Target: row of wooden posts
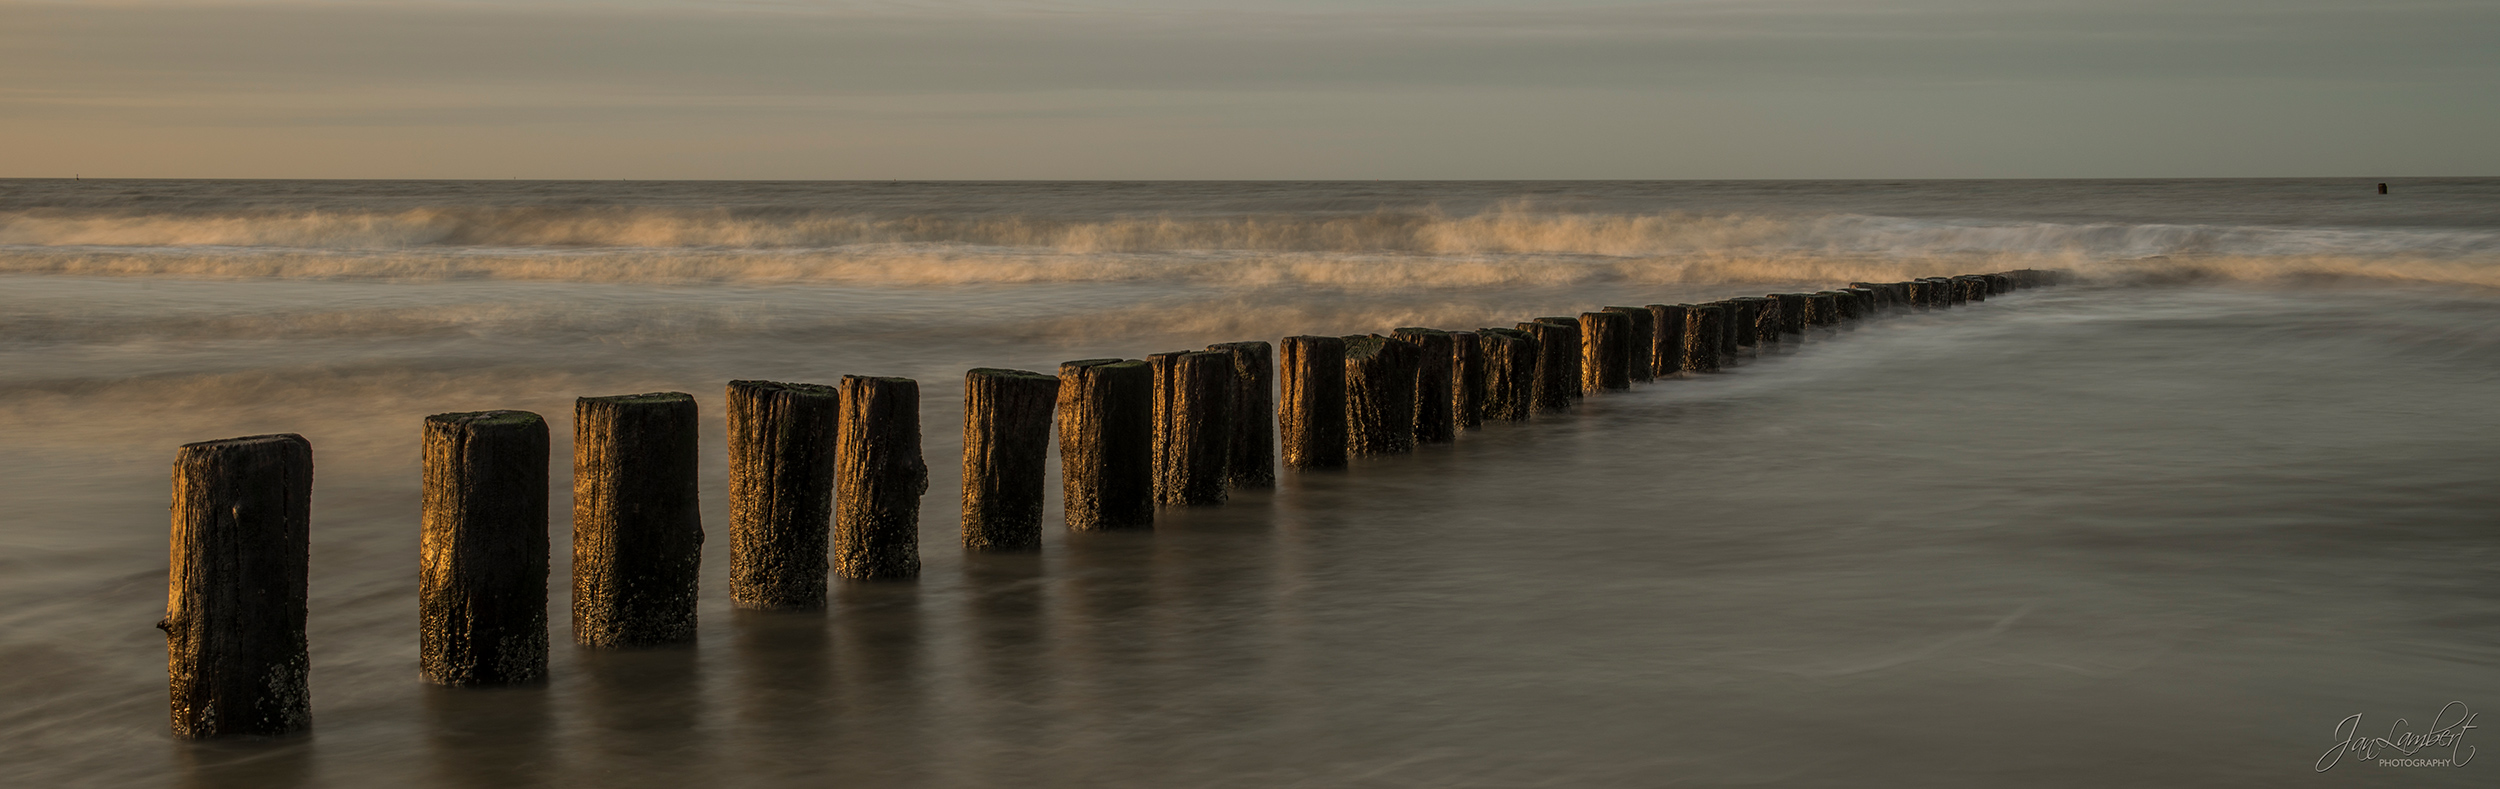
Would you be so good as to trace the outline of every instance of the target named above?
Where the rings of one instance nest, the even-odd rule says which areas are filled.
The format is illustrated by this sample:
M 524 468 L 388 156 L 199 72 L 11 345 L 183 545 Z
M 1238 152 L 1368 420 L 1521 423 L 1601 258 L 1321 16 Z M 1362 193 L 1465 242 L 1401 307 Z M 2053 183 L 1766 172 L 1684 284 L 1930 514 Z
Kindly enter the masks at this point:
M 977 368 L 965 376 L 962 543 L 969 551 L 1032 551 L 1041 543 L 1048 446 L 1056 417 L 1066 527 L 1085 531 L 1150 527 L 1157 507 L 1222 504 L 1231 489 L 1272 486 L 1276 470 L 1343 467 L 1351 457 L 1402 453 L 1483 424 L 1569 408 L 1573 398 L 1670 375 L 1717 372 L 1746 348 L 1802 340 L 1809 331 L 1895 309 L 1936 310 L 2062 279 L 2058 272 L 2025 270 L 1686 304 L 1620 307 L 1467 332 L 1404 327 L 1387 336 L 1303 336 L 1123 359 L 1072 360 L 1053 374 Z M 310 727 L 306 615 L 312 448 L 301 436 L 285 433 L 183 445 L 175 466 L 167 631 L 173 731 L 183 738 L 297 733 Z M 846 375 L 838 386 L 734 380 L 727 389 L 732 600 L 743 608 L 823 607 L 829 579 L 910 579 L 919 572 L 918 507 L 927 485 L 914 380 Z M 518 410 L 431 415 L 424 422 L 420 637 L 420 676 L 443 685 L 497 685 L 542 681 L 548 669 L 548 429 L 542 416 Z M 579 398 L 574 423 L 572 610 L 576 642 L 595 647 L 657 645 L 694 639 L 700 547 L 697 404 L 683 392 Z

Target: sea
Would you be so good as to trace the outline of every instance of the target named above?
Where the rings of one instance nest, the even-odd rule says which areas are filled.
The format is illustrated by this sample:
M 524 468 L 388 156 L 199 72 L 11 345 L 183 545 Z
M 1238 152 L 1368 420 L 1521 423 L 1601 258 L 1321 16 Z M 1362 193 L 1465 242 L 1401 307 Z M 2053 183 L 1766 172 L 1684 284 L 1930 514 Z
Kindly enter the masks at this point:
M 2478 717 L 2500 700 L 2500 178 L 2191 180 L 1365 182 L 721 182 L 0 180 L 0 784 L 29 787 L 1703 787 L 2495 786 L 2500 760 Z M 1745 357 L 1723 373 L 1668 378 L 1338 471 L 1293 472 L 1220 506 L 1163 509 L 1150 532 L 1067 533 L 1054 495 L 1038 553 L 975 556 L 959 549 L 961 379 L 971 367 L 1027 368 L 1289 336 L 1508 326 L 1535 316 L 2023 268 L 2068 270 L 2074 281 L 1946 310 L 1888 313 Z M 315 451 L 309 618 L 313 733 L 279 740 L 177 741 L 169 733 L 164 638 L 170 460 L 186 442 L 279 432 L 303 434 Z M 729 603 L 723 389 L 733 378 L 832 383 L 849 374 L 917 379 L 927 465 L 917 581 L 841 584 L 824 611 L 744 612 Z M 425 415 L 491 408 L 544 413 L 553 433 L 550 681 L 506 690 L 434 687 L 416 674 L 420 427 Z M 573 647 L 568 612 L 571 403 L 576 396 L 691 392 L 704 412 L 702 605 L 695 644 L 628 651 Z

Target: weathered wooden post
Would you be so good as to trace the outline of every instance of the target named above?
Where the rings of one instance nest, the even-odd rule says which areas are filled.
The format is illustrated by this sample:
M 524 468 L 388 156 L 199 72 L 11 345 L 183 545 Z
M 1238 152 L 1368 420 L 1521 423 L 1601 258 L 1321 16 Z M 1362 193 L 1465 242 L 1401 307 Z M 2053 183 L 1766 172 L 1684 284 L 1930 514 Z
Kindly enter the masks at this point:
M 918 387 L 912 378 L 844 376 L 840 384 L 842 404 L 835 471 L 837 497 L 834 510 L 833 573 L 850 580 L 911 579 L 919 574 L 918 523 L 920 499 L 927 489 L 928 470 L 921 452 Z
M 702 528 L 698 497 L 698 417 L 695 400 L 685 393 L 665 393 L 581 398 L 576 401 L 573 491 L 573 624 L 578 644 L 596 647 L 631 647 L 692 641 L 694 637 Z
M 1737 344 L 1736 323 L 1739 314 L 1737 303 L 1732 299 L 1712 302 L 1721 307 L 1720 317 L 1721 323 L 1718 334 L 1720 341 L 1720 355 L 1722 367 L 1731 366 L 1737 362 L 1740 349 Z
M 1974 275 L 1964 275 L 1956 278 L 1963 286 L 1965 302 L 1984 302 L 1990 292 L 1990 286 L 1985 277 Z
M 1813 313 L 1811 317 L 1813 325 L 1825 327 L 1827 331 L 1835 331 L 1844 318 L 1840 311 L 1838 294 L 1831 291 L 1822 291 L 1810 295 Z
M 1844 315 L 1853 320 L 1861 320 L 1873 317 L 1879 308 L 1876 292 L 1870 289 L 1853 287 L 1841 291 L 1844 295 Z
M 1452 343 L 1452 381 L 1451 406 L 1457 427 L 1463 430 L 1479 428 L 1484 418 L 1487 380 L 1485 356 L 1477 333 L 1464 331 L 1449 332 Z
M 1888 286 L 1880 283 L 1853 282 L 1848 286 L 1850 291 L 1863 294 L 1861 301 L 1863 312 L 1871 316 L 1892 306 L 1888 291 Z
M 1142 360 L 1094 359 L 1062 363 L 1058 399 L 1065 522 L 1070 530 L 1087 531 L 1151 527 L 1154 516 L 1153 474 L 1154 393 L 1152 369 Z
M 1588 312 L 1580 315 L 1579 324 L 1582 378 L 1580 382 L 1583 393 L 1593 393 L 1613 389 L 1629 389 L 1630 380 L 1627 364 L 1631 335 L 1629 316 L 1611 312 Z
M 1228 491 L 1233 380 L 1230 354 L 1203 351 L 1160 353 L 1147 357 L 1155 377 L 1155 497 L 1159 504 L 1175 506 L 1211 505 L 1226 502 Z
M 966 372 L 963 434 L 961 535 L 964 549 L 976 551 L 1026 551 L 1040 548 L 1049 443 L 1060 381 L 1056 376 L 1023 370 L 977 368 Z
M 1919 279 L 1903 283 L 1909 294 L 1908 304 L 1916 311 L 1923 312 L 1928 311 L 1938 306 L 1934 283 Z
M 1346 363 L 1348 454 L 1358 456 L 1407 453 L 1414 449 L 1414 406 L 1419 352 L 1414 346 L 1376 335 L 1345 337 Z
M 1939 305 L 1949 307 L 1963 306 L 1967 301 L 1964 290 L 1961 284 L 1947 277 L 1928 278 L 1933 283 Z
M 1533 402 L 1535 410 L 1562 410 L 1570 407 L 1572 398 L 1577 396 L 1580 378 L 1579 367 L 1580 352 L 1576 319 L 1567 328 L 1553 319 L 1538 319 L 1518 324 L 1518 329 L 1527 332 L 1536 342 L 1536 381 Z
M 436 414 L 424 419 L 420 584 L 420 677 L 442 685 L 499 685 L 535 682 L 546 678 L 549 644 L 546 612 L 549 545 L 547 521 L 549 440 L 546 424 L 539 415 L 521 410 Z
M 1756 313 L 1752 316 L 1755 336 L 1761 346 L 1778 345 L 1783 340 L 1781 329 L 1785 320 L 1780 300 L 1768 297 L 1745 297 L 1752 300 L 1757 309 Z
M 1347 463 L 1347 427 L 1345 342 L 1338 337 L 1315 336 L 1285 337 L 1281 349 L 1281 395 L 1277 416 L 1281 437 L 1283 464 L 1290 469 L 1341 468 Z
M 1691 304 L 1651 304 L 1646 307 L 1652 315 L 1653 333 L 1649 341 L 1648 351 L 1655 376 L 1662 377 L 1679 374 L 1685 370 L 1685 334 L 1688 321 L 1687 314 Z
M 1760 330 L 1761 319 L 1765 304 L 1771 303 L 1770 300 L 1757 297 L 1735 297 L 1721 302 L 1727 305 L 1733 317 L 1730 331 L 1739 349 L 1750 348 L 1759 349 L 1766 341 Z
M 1656 375 L 1656 367 L 1652 357 L 1655 328 L 1654 316 L 1647 307 L 1632 307 L 1610 306 L 1602 308 L 1605 312 L 1623 314 L 1630 323 L 1625 347 L 1625 365 L 1630 381 L 1636 383 L 1652 381 Z
M 731 599 L 738 607 L 760 609 L 821 608 L 826 602 L 829 539 L 836 437 L 840 415 L 839 389 L 813 384 L 742 380 L 728 383 L 726 416 L 731 508 Z
M 184 740 L 228 735 L 283 736 L 310 728 L 306 624 L 310 498 L 313 467 L 309 443 L 296 434 L 277 434 L 187 444 L 179 448 L 172 472 L 171 542 L 167 614 L 157 626 L 167 634 L 170 709 L 173 735 Z
M 1779 304 L 1779 332 L 1783 335 L 1793 335 L 1802 338 L 1811 321 L 1812 295 L 1801 293 L 1770 294 L 1770 298 L 1776 299 Z
M 1487 419 L 1518 421 L 1527 419 L 1533 409 L 1538 377 L 1537 353 L 1538 341 L 1527 333 L 1515 329 L 1483 328 L 1476 331 L 1480 350 L 1484 357 L 1484 414 Z
M 1684 366 L 1686 370 L 1699 373 L 1715 373 L 1721 370 L 1722 333 L 1726 324 L 1724 317 L 1725 306 L 1714 303 L 1692 305 L 1687 311 L 1687 320 Z
M 1453 395 L 1455 389 L 1454 342 L 1448 332 L 1429 328 L 1407 327 L 1394 330 L 1389 338 L 1414 346 L 1418 352 L 1414 435 L 1417 443 L 1445 443 L 1454 440 L 1456 429 Z
M 1237 488 L 1265 488 L 1274 486 L 1276 464 L 1275 405 L 1271 381 L 1275 363 L 1274 347 L 1262 340 L 1210 345 L 1207 350 L 1227 354 L 1233 365 L 1233 393 L 1231 407 L 1230 456 L 1226 465 L 1231 486 Z

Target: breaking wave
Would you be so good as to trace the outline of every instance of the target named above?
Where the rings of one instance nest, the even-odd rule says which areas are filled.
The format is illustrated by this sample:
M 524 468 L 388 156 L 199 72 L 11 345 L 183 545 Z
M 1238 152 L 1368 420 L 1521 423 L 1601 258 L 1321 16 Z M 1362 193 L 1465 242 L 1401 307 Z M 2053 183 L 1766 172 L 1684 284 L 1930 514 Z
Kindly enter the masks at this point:
M 1118 216 L 1081 220 L 1025 215 L 882 216 L 786 210 L 495 207 L 414 209 L 392 212 L 317 211 L 162 214 L 44 210 L 0 212 L 0 272 L 25 274 L 429 280 L 491 279 L 608 282 L 726 281 L 928 286 L 985 283 L 1125 281 L 1248 286 L 1293 283 L 1355 288 L 1887 279 L 1992 269 L 2059 267 L 2126 280 L 2359 278 L 2500 287 L 2500 232 L 2481 228 L 2366 228 L 1962 221 L 1842 214 L 1816 216 L 1560 213 L 1515 204 L 1464 216 L 1429 210 L 1332 215 Z

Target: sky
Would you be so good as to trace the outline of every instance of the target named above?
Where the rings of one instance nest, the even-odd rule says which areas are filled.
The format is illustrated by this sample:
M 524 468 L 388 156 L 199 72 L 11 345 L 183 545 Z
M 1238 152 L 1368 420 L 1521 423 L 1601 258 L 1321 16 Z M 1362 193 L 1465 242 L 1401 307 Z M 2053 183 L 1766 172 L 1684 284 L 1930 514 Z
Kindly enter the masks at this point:
M 1337 0 L 872 2 L 632 0 L 271 0 L 256 2 L 0 0 L 0 177 L 771 179 L 1463 179 L 1902 178 L 2500 175 L 2500 0 L 1667 0 L 1663 2 Z

